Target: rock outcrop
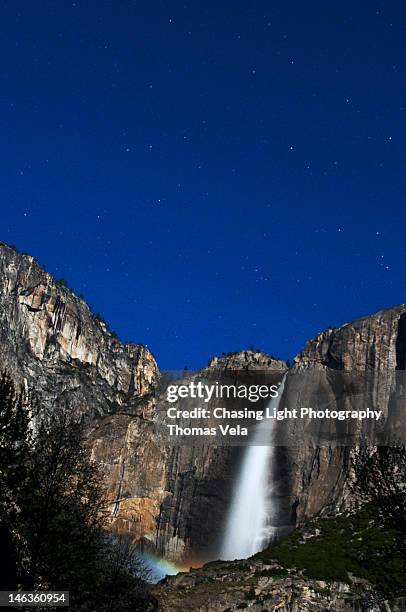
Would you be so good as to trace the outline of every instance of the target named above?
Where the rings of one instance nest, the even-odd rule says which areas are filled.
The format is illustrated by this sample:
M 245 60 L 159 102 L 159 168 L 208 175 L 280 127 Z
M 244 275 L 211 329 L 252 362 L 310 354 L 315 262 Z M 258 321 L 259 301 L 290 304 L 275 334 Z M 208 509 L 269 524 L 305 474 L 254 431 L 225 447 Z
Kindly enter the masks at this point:
M 214 357 L 209 360 L 208 369 L 217 369 L 225 372 L 230 370 L 249 371 L 253 371 L 257 370 L 264 371 L 276 371 L 285 372 L 289 367 L 286 361 L 281 360 L 254 349 L 248 349 L 248 350 L 232 353 L 225 354 L 221 357 Z
M 252 558 L 247 561 L 223 562 L 213 562 L 200 569 L 168 577 L 152 591 L 159 601 L 158 609 L 162 612 L 231 612 L 248 608 L 251 612 L 262 612 L 266 610 L 274 610 L 280 612 L 323 612 L 327 610 L 333 610 L 337 612 L 399 612 L 403 610 L 404 600 L 390 604 L 375 594 L 372 587 L 365 580 L 351 585 L 343 582 L 308 579 L 295 570 L 285 571 L 275 562 L 264 562 L 260 559 Z

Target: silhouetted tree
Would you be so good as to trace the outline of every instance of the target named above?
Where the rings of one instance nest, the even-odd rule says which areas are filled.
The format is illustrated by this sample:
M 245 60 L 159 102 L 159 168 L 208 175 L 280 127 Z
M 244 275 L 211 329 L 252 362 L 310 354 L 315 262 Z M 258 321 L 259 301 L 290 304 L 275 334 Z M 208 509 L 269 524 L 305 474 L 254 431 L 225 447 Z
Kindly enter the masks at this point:
M 3 372 L 0 379 L 0 486 L 2 493 L 0 501 L 0 518 L 3 519 L 15 513 L 17 497 L 24 486 L 26 474 L 26 466 L 29 449 L 30 438 L 29 429 L 29 418 L 27 406 L 24 402 L 23 395 L 15 393 L 15 388 L 8 374 Z
M 6 570 L 0 574 L 0 580 L 3 589 L 15 589 L 17 585 L 17 547 L 18 531 L 16 527 L 19 521 L 19 510 L 22 498 L 27 487 L 27 466 L 29 454 L 29 445 L 30 439 L 28 410 L 22 394 L 17 394 L 11 379 L 7 373 L 3 373 L 0 378 L 0 549 L 6 562 Z
M 118 535 L 107 535 L 108 541 L 106 564 L 102 591 L 104 595 L 104 609 L 109 611 L 124 610 L 145 610 L 154 609 L 154 605 L 144 581 L 149 581 L 151 577 L 151 572 L 142 560 L 138 549 L 126 535 L 120 534 Z
M 95 564 L 100 546 L 100 530 L 103 524 L 103 494 L 102 479 L 96 467 L 90 460 L 88 451 L 83 442 L 83 432 L 80 423 L 70 421 L 64 413 L 56 411 L 42 419 L 35 434 L 28 467 L 29 484 L 21 510 L 22 527 L 24 539 L 27 543 L 29 561 L 25 569 L 27 586 L 31 588 L 37 587 L 63 589 L 68 585 L 75 591 L 85 594 L 89 580 L 97 569 Z
M 9 571 L 0 573 L 3 590 L 14 589 L 18 586 L 28 589 L 70 590 L 70 609 L 75 611 L 154 610 L 156 605 L 142 579 L 142 564 L 132 545 L 109 536 L 106 531 L 105 494 L 102 475 L 92 461 L 85 443 L 83 426 L 69 418 L 65 412 L 55 409 L 51 412 L 37 411 L 35 432 L 30 433 L 28 407 L 22 396 L 17 395 L 9 375 L 0 377 L 0 559 Z

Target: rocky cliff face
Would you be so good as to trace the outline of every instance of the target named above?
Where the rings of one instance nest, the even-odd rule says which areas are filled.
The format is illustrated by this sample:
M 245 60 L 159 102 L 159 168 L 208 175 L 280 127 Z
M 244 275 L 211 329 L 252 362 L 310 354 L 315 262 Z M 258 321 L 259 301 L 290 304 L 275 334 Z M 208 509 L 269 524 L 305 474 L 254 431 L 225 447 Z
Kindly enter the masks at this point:
M 1 365 L 8 368 L 15 379 L 49 408 L 58 405 L 73 414 L 82 415 L 88 421 L 88 437 L 93 455 L 105 471 L 113 528 L 127 533 L 147 546 L 175 560 L 209 560 L 216 556 L 244 448 L 232 447 L 169 445 L 160 436 L 157 428 L 155 386 L 159 374 L 156 362 L 150 352 L 142 345 L 123 345 L 91 311 L 86 304 L 39 266 L 32 257 L 22 255 L 0 242 L 0 331 Z M 388 370 L 404 369 L 406 360 L 406 306 L 402 305 L 322 333 L 309 343 L 295 361 L 292 373 L 351 369 L 379 373 Z M 296 449 L 282 447 L 277 450 L 273 480 L 279 507 L 278 525 L 291 526 L 325 509 L 335 509 L 343 503 L 343 488 L 349 453 L 348 448 L 336 445 L 315 446 Z M 254 350 L 211 359 L 209 370 L 268 370 L 283 374 L 287 367 L 286 363 Z M 294 385 L 288 375 L 286 397 L 292 392 Z M 303 388 L 303 393 L 311 397 L 315 390 Z M 335 391 L 330 386 L 331 399 L 335 402 Z M 390 396 L 382 398 L 388 407 Z
M 109 331 L 105 323 L 94 316 L 84 301 L 75 295 L 41 268 L 31 256 L 24 256 L 0 242 L 0 338 L 2 367 L 6 367 L 17 382 L 24 384 L 25 388 L 42 402 L 51 407 L 57 404 L 70 411 L 90 418 L 134 406 L 139 398 L 151 392 L 158 370 L 154 358 L 146 348 L 140 345 L 123 345 Z
M 366 389 L 370 407 L 382 409 L 387 422 L 389 414 L 394 419 L 398 410 L 399 435 L 404 436 L 404 391 L 397 400 L 397 388 L 404 384 L 404 378 L 395 376 L 405 369 L 406 305 L 403 304 L 354 321 L 336 329 L 328 329 L 307 343 L 303 351 L 295 358 L 286 389 L 286 403 L 289 404 L 292 397 L 300 396 L 303 405 L 318 407 L 327 405 L 331 408 L 351 408 L 351 398 L 349 393 L 343 394 L 339 384 L 343 379 L 341 372 L 347 372 L 352 384 Z M 331 432 L 334 443 L 318 443 L 319 431 L 312 436 L 313 445 L 302 444 L 299 448 L 282 449 L 278 470 L 285 475 L 280 477 L 284 484 L 285 500 L 294 510 L 299 524 L 322 511 L 326 512 L 344 508 L 349 502 L 345 483 L 352 445 L 369 433 L 359 422 L 351 425 L 335 423 Z M 377 432 L 378 439 L 385 442 L 385 429 Z M 309 439 L 303 431 L 302 440 Z M 285 481 L 289 473 L 289 484 Z
M 326 330 L 307 343 L 303 351 L 294 360 L 296 369 L 316 368 L 325 368 L 362 371 L 367 370 L 387 370 L 404 369 L 405 357 L 405 333 L 406 305 L 402 304 L 376 313 L 346 324 L 339 328 Z

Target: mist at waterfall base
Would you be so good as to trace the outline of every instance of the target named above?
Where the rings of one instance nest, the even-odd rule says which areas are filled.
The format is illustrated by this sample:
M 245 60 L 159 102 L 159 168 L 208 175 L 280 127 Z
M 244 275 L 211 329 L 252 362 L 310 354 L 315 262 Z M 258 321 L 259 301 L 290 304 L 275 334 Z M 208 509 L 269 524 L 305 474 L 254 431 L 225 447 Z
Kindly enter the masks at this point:
M 166 575 L 175 575 L 182 571 L 186 571 L 190 568 L 184 568 L 173 563 L 167 560 L 148 553 L 142 553 L 142 559 L 144 566 L 150 573 L 150 577 L 148 578 L 148 582 L 152 583 L 156 583 L 163 579 Z
M 274 423 L 274 419 L 264 419 L 257 427 L 251 446 L 246 447 L 245 455 L 242 462 L 240 474 L 238 478 L 229 513 L 220 558 L 224 560 L 230 560 L 246 558 L 260 551 L 268 545 L 276 531 L 271 522 L 274 510 L 272 496 L 271 471 L 273 452 L 272 440 Z M 281 398 L 284 390 L 286 374 L 280 384 L 278 396 L 270 401 L 270 410 L 278 409 Z
M 183 572 L 188 572 L 192 569 L 200 568 L 204 562 L 189 560 L 187 564 L 175 563 L 164 558 L 150 553 L 142 552 L 141 557 L 144 568 L 150 572 L 150 576 L 148 580 L 151 584 L 155 584 L 167 576 L 173 576 Z
M 150 575 L 147 581 L 152 584 L 155 584 L 167 576 L 172 576 L 199 568 L 204 565 L 204 561 L 189 559 L 186 564 L 176 563 L 148 552 L 142 552 L 140 555 L 144 569 L 149 571 Z

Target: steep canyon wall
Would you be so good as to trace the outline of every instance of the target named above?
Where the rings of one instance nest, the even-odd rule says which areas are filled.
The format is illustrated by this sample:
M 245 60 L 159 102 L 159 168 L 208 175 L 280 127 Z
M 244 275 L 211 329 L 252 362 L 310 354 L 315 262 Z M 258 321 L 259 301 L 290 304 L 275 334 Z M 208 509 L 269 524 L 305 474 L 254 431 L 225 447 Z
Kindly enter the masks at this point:
M 94 315 L 84 301 L 42 269 L 33 258 L 0 243 L 0 334 L 1 364 L 43 407 L 51 410 L 56 406 L 86 420 L 89 441 L 94 459 L 100 464 L 105 475 L 112 529 L 127 533 L 144 546 L 179 561 L 205 561 L 216 556 L 244 448 L 208 445 L 167 445 L 158 430 L 156 384 L 160 374 L 153 355 L 142 345 L 121 343 L 100 318 Z M 373 372 L 373 380 L 378 389 L 380 373 L 405 369 L 406 358 L 406 305 L 401 305 L 319 334 L 296 358 L 288 376 L 285 401 L 295 393 L 294 375 L 311 371 L 353 370 Z M 272 476 L 279 509 L 274 522 L 282 528 L 290 528 L 317 513 L 341 507 L 345 502 L 345 480 L 350 448 L 338 444 L 318 445 L 316 435 L 314 445 L 277 447 Z M 249 350 L 211 360 L 208 369 L 263 369 L 282 374 L 288 369 L 285 362 L 256 351 Z M 388 412 L 392 399 L 390 393 L 378 399 Z M 303 383 L 303 396 L 314 399 L 314 390 Z M 337 401 L 334 385 L 326 386 L 332 403 Z

